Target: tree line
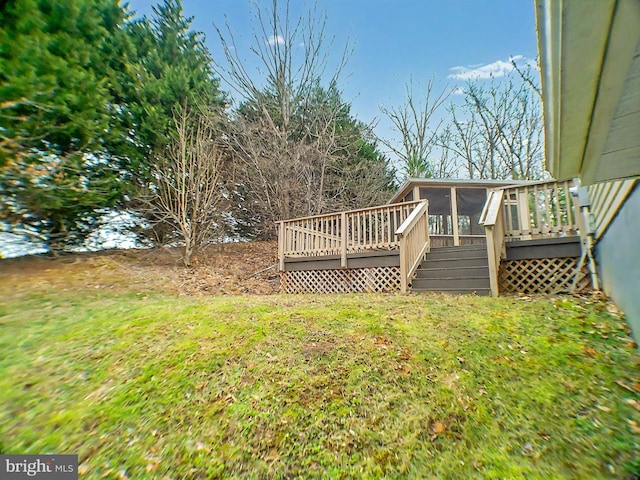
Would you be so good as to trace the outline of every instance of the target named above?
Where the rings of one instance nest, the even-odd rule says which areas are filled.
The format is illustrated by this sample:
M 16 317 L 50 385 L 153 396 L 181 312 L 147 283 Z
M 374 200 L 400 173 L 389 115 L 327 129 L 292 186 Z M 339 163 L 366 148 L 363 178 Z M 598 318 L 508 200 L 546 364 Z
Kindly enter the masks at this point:
M 256 28 L 251 49 L 262 76 L 249 70 L 229 26 L 215 25 L 224 58 L 213 59 L 202 34 L 191 29 L 192 19 L 184 16 L 181 0 L 166 0 L 154 7 L 150 18 L 135 18 L 116 0 L 12 0 L 0 3 L 0 220 L 3 230 L 35 238 L 53 253 L 81 245 L 115 211 L 129 213 L 135 221 L 127 230 L 149 245 L 182 245 L 184 265 L 189 265 L 196 250 L 214 239 L 223 237 L 272 238 L 277 220 L 384 203 L 391 195 L 398 180 L 395 169 L 369 124 L 358 120 L 340 91 L 341 75 L 350 53 L 347 45 L 338 56 L 328 54 L 335 49 L 326 35 L 326 19 L 313 9 L 297 19 L 289 17 L 289 2 L 254 7 Z M 496 138 L 478 130 L 493 146 L 491 152 L 480 152 L 480 141 L 469 147 L 474 153 L 467 158 L 469 177 L 507 176 L 532 178 L 540 173 L 531 164 L 531 152 L 518 150 L 520 170 L 505 168 L 504 158 L 515 153 L 505 140 L 527 133 L 511 132 L 499 116 L 514 118 L 513 101 L 503 106 L 499 94 L 468 84 L 465 107 L 476 115 L 461 121 L 458 111 L 451 107 L 451 122 L 444 128 L 429 121 L 434 105 L 416 106 L 410 95 L 406 106 L 385 110 L 404 137 L 405 151 L 394 147 L 403 174 L 411 176 L 445 176 L 451 173 L 447 162 L 460 166 L 465 139 L 459 132 L 483 124 Z M 449 96 L 445 92 L 434 100 L 438 109 Z M 442 153 L 438 161 L 431 155 L 435 144 Z M 521 137 L 511 144 L 524 145 Z M 524 98 L 529 84 L 522 84 Z M 221 89 L 221 78 L 229 90 Z

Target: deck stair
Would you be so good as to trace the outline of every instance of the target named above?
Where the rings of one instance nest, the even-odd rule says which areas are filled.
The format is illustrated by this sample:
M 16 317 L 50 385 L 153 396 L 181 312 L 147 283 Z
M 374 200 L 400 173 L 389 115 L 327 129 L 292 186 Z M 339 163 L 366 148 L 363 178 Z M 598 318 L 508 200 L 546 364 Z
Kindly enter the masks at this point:
M 468 246 L 457 246 L 434 248 L 430 251 L 416 272 L 416 275 L 411 284 L 411 291 L 416 292 L 442 292 L 460 294 L 475 293 L 479 295 L 487 295 L 491 294 L 487 249 L 485 245 L 470 245 Z

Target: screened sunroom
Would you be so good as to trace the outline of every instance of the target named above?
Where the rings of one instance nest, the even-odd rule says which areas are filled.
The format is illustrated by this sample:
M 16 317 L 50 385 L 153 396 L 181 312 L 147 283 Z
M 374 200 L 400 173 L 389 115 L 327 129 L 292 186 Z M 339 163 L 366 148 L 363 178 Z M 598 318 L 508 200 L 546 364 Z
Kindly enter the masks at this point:
M 411 178 L 404 183 L 389 202 L 390 204 L 428 199 L 429 203 L 429 230 L 432 248 L 452 246 L 482 244 L 486 243 L 484 227 L 478 223 L 490 189 L 515 185 L 519 182 L 512 180 L 505 181 L 493 180 L 471 180 L 425 179 Z M 531 182 L 520 182 L 525 184 Z

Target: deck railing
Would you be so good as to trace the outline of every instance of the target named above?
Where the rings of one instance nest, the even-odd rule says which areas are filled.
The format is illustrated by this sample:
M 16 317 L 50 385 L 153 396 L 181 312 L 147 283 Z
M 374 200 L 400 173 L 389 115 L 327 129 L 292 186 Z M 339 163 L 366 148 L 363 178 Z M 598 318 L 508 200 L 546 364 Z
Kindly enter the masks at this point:
M 485 228 L 492 295 L 498 296 L 498 273 L 501 259 L 506 255 L 506 241 L 538 239 L 549 237 L 578 235 L 583 228 L 581 213 L 570 190 L 575 184 L 573 179 L 559 182 L 555 181 L 535 183 L 494 190 L 490 192 L 479 222 Z
M 399 248 L 399 239 L 396 235 L 396 231 L 409 216 L 419 202 L 406 202 L 349 211 L 282 221 L 278 222 L 280 267 L 283 268 L 284 257 L 300 257 L 330 255 L 341 255 L 343 268 L 346 265 L 346 259 L 348 254 L 374 250 L 395 249 Z
M 520 186 L 505 188 L 503 194 L 504 207 L 502 211 L 504 223 L 504 233 L 507 241 L 514 239 L 527 239 L 548 237 L 577 235 L 580 225 L 579 210 L 575 205 L 575 200 L 570 191 L 574 184 L 573 180 L 559 182 L 552 181 Z
M 425 255 L 430 249 L 428 215 L 428 201 L 425 200 L 417 206 L 396 232 L 399 239 L 400 261 L 401 289 L 402 293 L 408 292 L 408 284 L 413 275 L 424 258 Z

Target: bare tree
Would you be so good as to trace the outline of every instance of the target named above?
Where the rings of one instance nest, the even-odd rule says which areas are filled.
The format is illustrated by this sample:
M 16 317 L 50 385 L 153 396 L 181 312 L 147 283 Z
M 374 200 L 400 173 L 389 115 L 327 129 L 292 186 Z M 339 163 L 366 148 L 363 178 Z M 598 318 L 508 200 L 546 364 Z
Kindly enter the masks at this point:
M 179 237 L 184 246 L 184 251 L 182 259 L 185 266 L 190 266 L 195 252 L 210 242 L 216 231 L 220 226 L 221 207 L 224 201 L 223 190 L 220 185 L 224 158 L 223 151 L 218 139 L 219 135 L 216 125 L 216 115 L 211 112 L 203 112 L 201 108 L 194 111 L 190 107 L 182 106 L 175 111 L 174 118 L 176 129 L 176 136 L 167 149 L 165 155 L 159 155 L 152 174 L 155 180 L 155 188 L 148 192 L 144 202 L 153 214 L 149 218 L 154 218 L 180 233 Z
M 543 136 L 542 111 L 539 92 L 532 69 L 523 70 L 516 66 L 515 72 L 502 81 L 493 78 L 488 85 L 478 80 L 469 81 L 463 90 L 464 102 L 462 106 L 450 105 L 450 123 L 446 128 L 448 135 L 441 138 L 441 146 L 456 155 L 470 178 L 537 179 L 543 175 Z
M 273 221 L 314 214 L 341 208 L 356 174 L 353 166 L 363 156 L 362 141 L 367 129 L 350 116 L 349 105 L 342 100 L 337 84 L 349 54 L 348 44 L 331 63 L 332 41 L 325 36 L 326 19 L 313 10 L 305 16 L 292 21 L 289 1 L 279 3 L 274 0 L 266 13 L 255 4 L 257 26 L 255 30 L 251 51 L 260 66 L 258 76 L 250 71 L 228 24 L 224 32 L 216 27 L 225 55 L 225 64 L 218 63 L 216 71 L 232 88 L 241 100 L 225 122 L 223 139 L 234 158 L 235 184 L 243 187 L 242 203 L 259 230 L 258 235 L 265 237 L 274 235 Z M 359 173 L 362 188 L 373 188 L 367 184 L 373 171 L 362 168 Z M 387 194 L 379 189 L 373 197 Z
M 382 143 L 396 155 L 402 163 L 402 172 L 407 177 L 427 178 L 432 177 L 445 177 L 451 174 L 453 165 L 447 152 L 438 152 L 439 160 L 433 158 L 434 148 L 438 143 L 438 131 L 443 121 L 442 118 L 438 118 L 437 113 L 451 94 L 451 90 L 446 86 L 438 93 L 434 92 L 434 78 L 429 81 L 424 95 L 415 96 L 411 82 L 406 86 L 405 101 L 402 106 L 389 108 L 381 107 L 381 111 L 392 123 L 401 138 L 389 140 L 381 139 Z

